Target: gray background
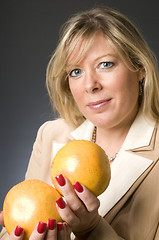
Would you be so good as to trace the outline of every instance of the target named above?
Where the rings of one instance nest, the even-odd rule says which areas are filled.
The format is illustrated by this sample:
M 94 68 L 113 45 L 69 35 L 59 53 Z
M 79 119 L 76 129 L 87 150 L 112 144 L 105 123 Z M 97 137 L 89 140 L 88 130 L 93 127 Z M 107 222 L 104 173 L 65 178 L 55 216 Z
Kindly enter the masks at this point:
M 159 17 L 157 1 L 153 0 L 149 1 L 129 0 L 60 0 L 0 0 L 0 27 L 1 31 L 0 44 L 0 78 L 1 84 L 0 91 L 1 103 L 0 122 L 0 209 L 2 209 L 4 198 L 9 189 L 14 185 L 23 180 L 36 135 L 38 129 L 43 122 L 54 118 L 45 86 L 45 70 L 50 57 L 57 44 L 59 28 L 69 16 L 79 11 L 88 9 L 96 5 L 107 5 L 115 8 L 128 16 L 138 27 L 154 52 L 159 56 L 159 31 L 158 29 Z

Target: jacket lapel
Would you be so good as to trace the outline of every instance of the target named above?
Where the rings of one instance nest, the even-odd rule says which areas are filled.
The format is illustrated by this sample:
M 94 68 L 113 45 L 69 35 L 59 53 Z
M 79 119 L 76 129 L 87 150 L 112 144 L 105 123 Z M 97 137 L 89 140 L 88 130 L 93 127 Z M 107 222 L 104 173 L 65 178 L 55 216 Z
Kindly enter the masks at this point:
M 100 205 L 99 212 L 102 216 L 105 216 L 116 203 L 128 192 L 131 187 L 135 182 L 147 168 L 151 165 L 153 161 L 149 159 L 136 155 L 132 154 L 134 153 L 124 151 L 120 151 L 115 161 L 112 163 L 111 168 L 111 180 L 109 185 L 105 192 L 98 197 L 100 201 Z
M 100 202 L 101 204 L 99 209 L 100 215 L 104 216 L 118 203 L 123 196 L 125 196 L 124 202 L 129 198 L 129 194 L 126 195 L 133 185 L 133 191 L 135 190 L 142 180 L 142 175 L 149 167 L 154 161 L 148 157 L 142 156 L 142 154 L 138 154 L 144 149 L 144 151 L 151 151 L 154 147 L 155 141 L 153 137 L 155 134 L 155 123 L 151 122 L 144 118 L 144 116 L 139 112 L 127 135 L 122 147 L 115 160 L 111 166 L 111 180 L 109 185 L 105 192 L 99 196 Z M 137 183 L 135 187 L 136 181 Z

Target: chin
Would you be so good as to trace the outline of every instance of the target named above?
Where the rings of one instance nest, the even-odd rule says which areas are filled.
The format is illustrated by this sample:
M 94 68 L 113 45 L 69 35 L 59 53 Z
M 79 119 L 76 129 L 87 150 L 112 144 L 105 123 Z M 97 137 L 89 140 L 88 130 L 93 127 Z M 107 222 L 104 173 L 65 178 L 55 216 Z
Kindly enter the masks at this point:
M 103 119 L 99 118 L 100 119 L 92 119 L 92 123 L 96 126 L 100 128 L 108 128 L 112 126 L 112 120 L 107 118 Z

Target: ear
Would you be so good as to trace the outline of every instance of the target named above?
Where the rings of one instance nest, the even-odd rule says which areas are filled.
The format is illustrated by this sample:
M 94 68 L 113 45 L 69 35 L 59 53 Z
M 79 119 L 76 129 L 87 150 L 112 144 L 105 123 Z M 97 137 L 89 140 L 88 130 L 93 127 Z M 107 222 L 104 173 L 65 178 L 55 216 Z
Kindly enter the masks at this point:
M 139 81 L 142 81 L 145 77 L 145 70 L 142 66 L 141 70 L 140 68 L 138 74 L 139 78 Z

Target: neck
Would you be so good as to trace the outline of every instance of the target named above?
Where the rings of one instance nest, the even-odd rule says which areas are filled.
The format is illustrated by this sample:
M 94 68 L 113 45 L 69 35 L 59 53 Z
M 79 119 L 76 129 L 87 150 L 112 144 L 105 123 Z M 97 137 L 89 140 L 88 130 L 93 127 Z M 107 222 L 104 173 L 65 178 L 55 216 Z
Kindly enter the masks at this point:
M 121 148 L 129 130 L 135 118 L 138 111 L 134 111 L 134 115 L 132 117 L 132 115 L 128 118 L 127 118 L 119 124 L 112 126 L 106 127 L 108 126 L 100 126 L 98 125 L 96 129 L 96 133 L 95 137 L 96 143 L 104 149 L 110 160 L 113 156 L 120 151 L 120 147 Z
M 113 157 L 115 154 L 119 152 L 122 145 L 126 137 L 130 127 L 130 124 L 128 127 L 124 126 L 124 128 L 120 128 L 116 129 L 114 128 L 108 129 L 97 127 L 96 134 L 96 143 L 104 149 L 109 158 Z

